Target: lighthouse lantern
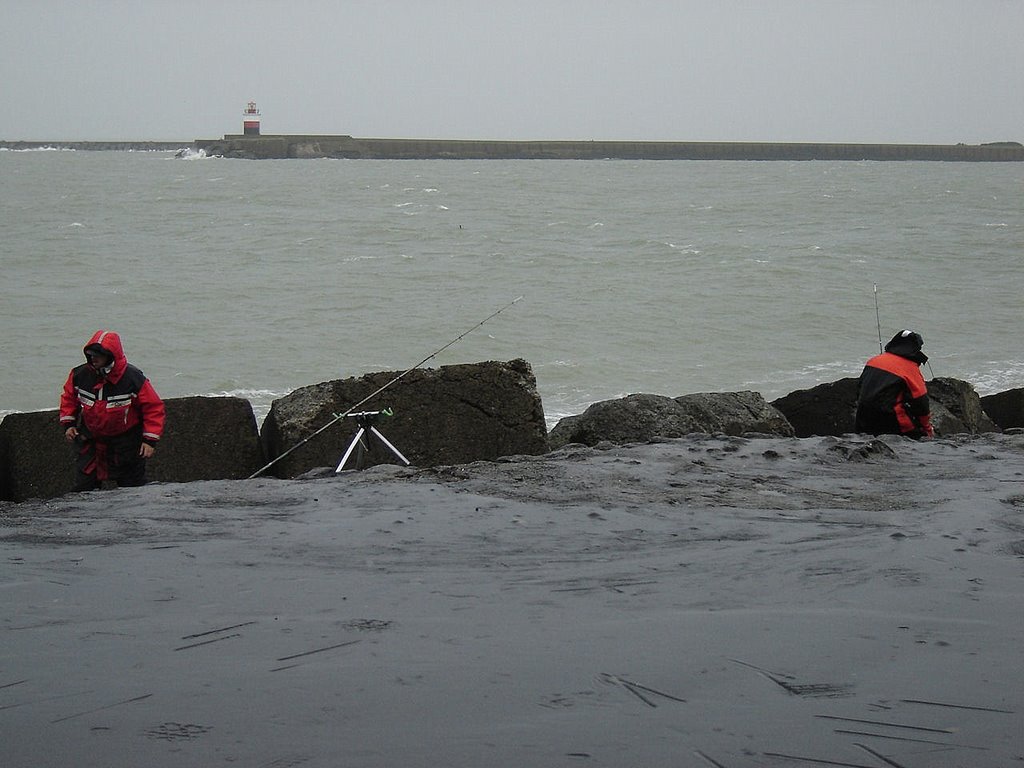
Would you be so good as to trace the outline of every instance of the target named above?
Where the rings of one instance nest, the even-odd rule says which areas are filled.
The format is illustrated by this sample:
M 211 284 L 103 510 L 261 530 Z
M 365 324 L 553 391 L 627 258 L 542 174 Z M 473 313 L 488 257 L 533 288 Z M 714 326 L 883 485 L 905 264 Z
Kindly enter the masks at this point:
M 255 101 L 249 101 L 246 108 L 243 113 L 243 134 L 246 136 L 260 136 L 260 112 L 257 107 Z

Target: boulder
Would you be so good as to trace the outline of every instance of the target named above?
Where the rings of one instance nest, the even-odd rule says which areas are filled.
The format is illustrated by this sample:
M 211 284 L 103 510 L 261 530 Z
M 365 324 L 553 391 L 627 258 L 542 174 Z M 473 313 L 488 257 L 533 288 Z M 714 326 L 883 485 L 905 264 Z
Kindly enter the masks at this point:
M 833 382 L 821 384 L 809 389 L 795 391 L 771 402 L 772 406 L 782 413 L 792 426 L 797 437 L 826 436 L 838 436 L 854 432 L 859 382 L 859 378 L 844 378 Z
M 793 426 L 798 437 L 823 436 L 837 436 L 855 432 L 855 419 L 858 390 L 858 378 L 844 378 L 834 382 L 822 384 L 810 389 L 797 391 L 774 401 L 770 404 L 781 411 Z M 932 413 L 932 423 L 938 436 L 962 433 L 977 433 L 999 431 L 981 408 L 980 399 L 971 384 L 957 379 L 935 378 L 927 383 Z
M 165 400 L 167 415 L 165 432 L 154 456 L 147 464 L 147 474 L 150 481 L 181 482 L 214 479 L 237 479 L 247 477 L 263 463 L 257 425 L 250 403 L 245 399 L 229 397 L 186 397 Z M 74 481 L 74 448 L 64 440 L 56 410 L 8 414 L 0 424 L 0 499 L 11 501 L 24 501 L 31 498 L 52 498 L 70 492 Z
M 619 444 L 650 441 L 655 438 L 674 438 L 693 433 L 722 433 L 737 435 L 753 432 L 792 436 L 794 431 L 782 414 L 765 402 L 759 394 L 753 392 L 699 393 L 674 398 L 652 394 L 634 394 L 618 399 L 593 403 L 583 414 L 562 418 L 549 434 L 549 443 L 554 450 L 572 442 L 591 446 L 606 441 Z
M 932 415 L 932 424 L 935 429 L 936 436 L 945 436 L 953 434 L 966 433 L 976 434 L 1001 431 L 982 408 L 980 397 L 970 383 L 958 379 L 939 377 L 927 382 Z
M 1024 388 L 1017 388 L 979 398 L 983 410 L 997 426 L 1004 430 L 1012 428 L 1024 428 Z
M 250 402 L 244 398 L 192 396 L 165 400 L 166 414 L 165 430 L 155 454 L 147 463 L 147 476 L 152 481 L 175 482 L 246 478 L 263 465 L 264 459 L 257 422 Z
M 262 437 L 268 461 L 283 455 L 267 472 L 282 478 L 292 478 L 318 467 L 336 467 L 352 442 L 361 421 L 355 416 L 336 418 L 350 409 L 364 414 L 391 410 L 391 417 L 382 413 L 364 418 L 413 465 L 421 467 L 465 463 L 519 454 L 540 455 L 549 449 L 543 410 L 532 369 L 526 361 L 519 359 L 506 362 L 492 361 L 413 370 L 404 375 L 392 371 L 306 386 L 274 401 L 263 426 Z M 364 439 L 367 450 L 363 466 L 385 463 L 399 464 L 401 460 L 370 431 Z M 344 469 L 357 469 L 353 456 Z M 372 394 L 372 399 L 354 407 Z
M 759 393 L 747 391 L 719 393 L 699 393 L 680 396 L 675 399 L 700 427 L 698 431 L 710 433 L 722 433 L 733 436 L 749 433 L 760 433 L 788 437 L 795 436 L 794 428 L 782 412 L 765 401 Z
M 72 446 L 67 443 L 59 426 L 59 416 L 56 410 L 7 414 L 0 423 L 0 498 L 6 501 L 22 501 L 32 498 L 52 498 L 71 491 L 73 484 L 74 455 Z

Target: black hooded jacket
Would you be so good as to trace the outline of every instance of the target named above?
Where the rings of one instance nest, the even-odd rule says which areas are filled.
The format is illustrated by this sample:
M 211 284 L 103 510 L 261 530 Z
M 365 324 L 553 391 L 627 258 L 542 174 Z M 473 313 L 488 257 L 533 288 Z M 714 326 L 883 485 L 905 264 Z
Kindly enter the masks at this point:
M 923 341 L 920 335 L 912 331 L 905 330 L 898 332 L 886 346 L 884 352 L 868 360 L 860 378 L 856 422 L 857 432 L 873 434 L 901 434 L 915 438 L 934 435 L 930 421 L 930 405 L 925 382 L 918 366 L 929 360 L 922 351 Z

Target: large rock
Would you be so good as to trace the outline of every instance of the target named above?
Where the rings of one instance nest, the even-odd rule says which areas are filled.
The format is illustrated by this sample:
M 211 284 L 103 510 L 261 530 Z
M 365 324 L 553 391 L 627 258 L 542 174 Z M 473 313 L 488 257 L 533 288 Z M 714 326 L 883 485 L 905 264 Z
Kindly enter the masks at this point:
M 680 396 L 674 399 L 691 417 L 698 424 L 700 432 L 715 434 L 740 435 L 746 433 L 761 433 L 787 437 L 795 436 L 794 428 L 782 412 L 765 401 L 759 393 L 748 391 L 718 393 L 699 393 Z
M 419 467 L 466 463 L 519 454 L 540 455 L 548 450 L 543 410 L 532 368 L 523 360 L 443 366 L 437 369 L 414 369 L 397 380 L 398 372 L 382 372 L 304 387 L 274 402 L 263 426 L 263 441 L 268 460 L 283 456 L 266 471 L 279 477 L 294 477 L 317 467 L 337 467 L 358 428 L 356 417 L 336 418 L 383 387 L 387 389 L 356 408 L 358 413 L 391 410 L 394 416 L 374 418 L 374 427 L 414 465 Z M 372 434 L 365 442 L 369 449 L 364 464 L 400 463 L 397 457 Z M 345 468 L 357 468 L 353 456 Z
M 1012 428 L 1024 428 L 1024 388 L 1017 388 L 979 398 L 982 408 L 997 426 L 1004 430 Z
M 167 417 L 165 433 L 153 458 L 148 462 L 147 473 L 151 481 L 180 482 L 213 479 L 237 479 L 247 477 L 261 465 L 263 459 L 256 421 L 250 403 L 245 399 L 226 397 L 186 397 L 165 400 Z M 8 414 L 0 424 L 0 499 L 11 501 L 22 501 L 32 498 L 51 498 L 71 492 L 74 479 L 74 448 L 64 440 L 56 410 Z
M 619 444 L 649 441 L 657 437 L 674 438 L 693 433 L 721 433 L 736 435 L 753 432 L 792 436 L 794 431 L 783 415 L 766 403 L 759 394 L 753 392 L 699 393 L 674 398 L 652 394 L 634 394 L 618 399 L 594 403 L 582 414 L 561 419 L 548 436 L 552 449 L 571 443 L 580 443 L 591 446 L 606 441 Z
M 65 440 L 59 426 L 59 418 L 56 410 L 7 414 L 0 423 L 0 498 L 7 501 L 23 501 L 30 498 L 52 498 L 68 492 L 73 488 L 73 449 Z
M 795 391 L 779 399 L 772 401 L 771 405 L 780 411 L 794 428 L 797 437 L 826 436 L 837 436 L 855 432 L 855 417 L 859 384 L 858 378 L 844 378 L 833 382 L 821 384 L 808 389 Z
M 155 454 L 148 462 L 147 473 L 150 481 L 187 482 L 199 480 L 240 479 L 247 477 L 265 463 L 257 422 L 250 402 L 244 398 L 230 397 L 203 397 L 195 396 L 165 400 L 167 414 L 165 431 Z
M 975 434 L 1001 431 L 982 408 L 981 399 L 972 385 L 965 381 L 951 378 L 939 377 L 927 382 L 932 414 L 932 422 L 937 436 L 965 433 Z
M 797 437 L 824 436 L 838 436 L 854 432 L 858 389 L 858 378 L 845 378 L 834 382 L 822 384 L 806 390 L 800 390 L 773 401 L 772 405 L 784 414 L 796 431 Z M 972 385 L 964 381 L 948 378 L 935 378 L 927 383 L 932 414 L 932 422 L 937 436 L 965 433 L 978 433 L 1000 431 L 982 409 L 980 400 Z

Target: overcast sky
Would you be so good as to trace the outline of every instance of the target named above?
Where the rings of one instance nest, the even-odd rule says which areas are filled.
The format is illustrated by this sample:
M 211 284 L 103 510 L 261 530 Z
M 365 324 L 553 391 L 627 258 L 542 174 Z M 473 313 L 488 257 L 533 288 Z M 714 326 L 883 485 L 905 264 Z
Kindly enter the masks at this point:
M 942 143 L 1024 140 L 1024 0 L 402 0 L 0 0 L 0 140 L 191 140 L 241 132 L 241 111 L 251 98 L 263 112 L 263 133 L 343 134 L 366 137 L 881 142 Z

